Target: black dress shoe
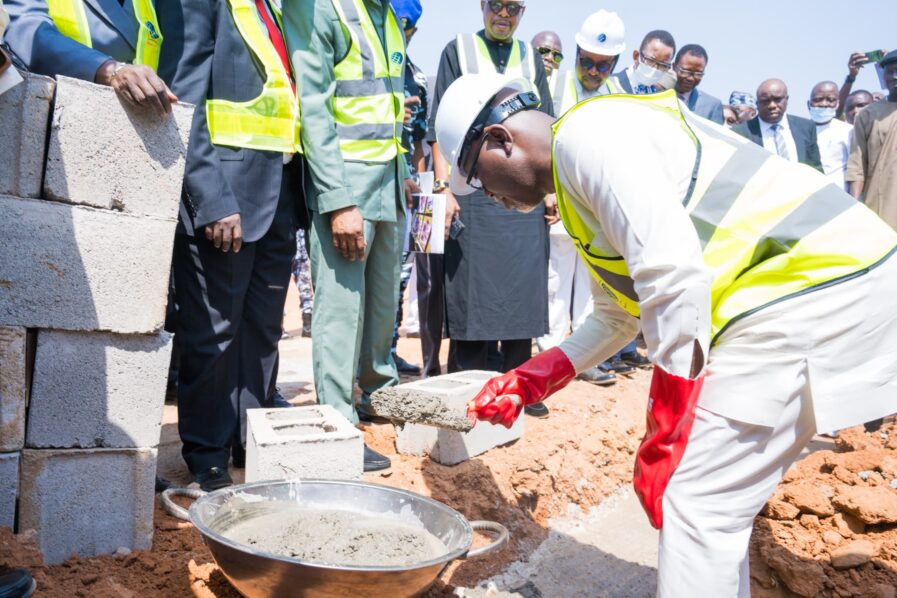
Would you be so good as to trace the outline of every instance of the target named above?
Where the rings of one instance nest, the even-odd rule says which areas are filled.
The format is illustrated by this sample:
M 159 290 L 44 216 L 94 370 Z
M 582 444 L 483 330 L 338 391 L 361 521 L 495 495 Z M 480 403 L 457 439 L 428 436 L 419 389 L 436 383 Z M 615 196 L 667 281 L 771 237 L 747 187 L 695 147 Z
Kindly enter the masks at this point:
M 632 352 L 625 352 L 620 355 L 622 361 L 627 364 L 634 367 L 641 368 L 647 367 L 651 365 L 651 361 L 636 351 Z
M 0 574 L 0 598 L 28 598 L 33 594 L 36 588 L 36 582 L 28 571 L 24 569 L 16 569 Z
M 398 372 L 402 374 L 411 375 L 420 375 L 422 371 L 420 367 L 407 361 L 395 353 L 393 353 L 393 356 Z
M 364 446 L 364 455 L 363 472 L 370 472 L 383 471 L 391 468 L 391 460 L 387 457 L 373 450 L 366 443 Z
M 294 406 L 286 400 L 281 393 L 279 389 L 275 387 L 275 391 L 274 392 L 267 402 L 266 407 L 271 408 L 290 408 Z
M 157 475 L 155 478 L 155 493 L 160 493 L 166 490 L 171 487 L 171 482 L 168 480 Z
M 605 367 L 611 370 L 616 374 L 625 374 L 633 372 L 636 368 L 628 364 L 617 358 L 605 362 Z
M 549 415 L 549 409 L 543 402 L 539 402 L 524 406 L 524 412 L 528 415 L 538 418 L 547 418 Z
M 212 467 L 194 475 L 194 481 L 199 485 L 201 490 L 209 492 L 229 486 L 233 485 L 233 481 L 228 472 L 225 468 L 216 467 Z
M 576 379 L 584 381 L 601 386 L 609 386 L 615 384 L 616 380 L 615 374 L 606 372 L 598 366 L 596 366 L 582 372 L 576 376 Z

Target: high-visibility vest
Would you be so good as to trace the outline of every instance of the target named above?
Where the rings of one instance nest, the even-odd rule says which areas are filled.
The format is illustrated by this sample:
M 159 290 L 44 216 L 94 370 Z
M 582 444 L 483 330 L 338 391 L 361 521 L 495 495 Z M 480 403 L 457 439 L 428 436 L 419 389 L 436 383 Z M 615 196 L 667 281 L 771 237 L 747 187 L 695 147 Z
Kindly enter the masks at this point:
M 463 75 L 483 73 L 500 73 L 493 63 L 487 46 L 481 35 L 473 34 L 459 34 L 456 39 L 459 64 Z M 530 81 L 534 92 L 538 95 L 539 89 L 536 83 L 536 74 L 538 69 L 544 69 L 541 57 L 536 63 L 535 54 L 530 44 L 514 39 L 509 59 L 503 74 L 512 78 L 523 78 Z
M 300 112 L 299 101 L 291 83 L 290 75 L 280 58 L 259 15 L 257 6 L 253 0 L 229 0 L 232 18 L 244 42 L 257 59 L 265 73 L 265 81 L 260 95 L 252 100 L 241 102 L 218 99 L 206 100 L 206 113 L 211 142 L 217 145 L 286 153 L 301 152 L 300 139 Z M 275 16 L 279 21 L 280 15 L 275 11 Z
M 559 74 L 556 70 L 555 74 L 549 82 L 549 85 L 552 91 L 552 96 L 555 112 L 559 115 L 564 114 L 580 101 L 577 87 L 575 83 L 575 73 L 572 69 Z M 620 93 L 612 77 L 608 77 L 599 89 L 598 95 L 603 95 Z
M 769 305 L 862 275 L 897 250 L 897 233 L 865 207 L 813 169 L 781 159 L 761 147 L 691 113 L 681 111 L 673 89 L 658 94 L 598 96 L 577 105 L 552 126 L 555 137 L 572 113 L 593 102 L 634 102 L 663 113 L 676 120 L 698 148 L 693 180 L 683 203 L 700 240 L 705 266 L 711 271 L 712 343 L 734 322 Z M 554 176 L 560 216 L 580 255 L 601 289 L 619 306 L 633 316 L 639 317 L 638 295 L 622 256 L 591 246 L 596 234 L 586 222 L 595 222 L 595 215 L 585 209 L 569 190 L 561 186 L 555 161 Z
M 135 17 L 138 23 L 138 37 L 134 64 L 146 65 L 157 71 L 161 47 L 163 40 L 155 10 L 153 0 L 132 0 Z M 92 47 L 92 39 L 83 2 L 83 0 L 48 0 L 48 12 L 58 30 L 64 35 L 88 47 Z
M 333 0 L 333 4 L 351 41 L 348 53 L 334 68 L 336 84 L 332 105 L 341 152 L 344 160 L 352 162 L 386 162 L 405 152 L 401 144 L 404 116 L 404 85 L 405 41 L 404 34 L 389 3 L 383 3 L 388 7 L 384 33 L 386 48 L 382 43 L 363 0 Z

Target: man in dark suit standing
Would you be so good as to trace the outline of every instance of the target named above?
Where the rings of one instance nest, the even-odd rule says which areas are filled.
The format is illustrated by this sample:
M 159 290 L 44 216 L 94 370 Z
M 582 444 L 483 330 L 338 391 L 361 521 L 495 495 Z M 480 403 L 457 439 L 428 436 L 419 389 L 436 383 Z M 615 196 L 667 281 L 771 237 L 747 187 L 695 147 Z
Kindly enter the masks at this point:
M 784 159 L 805 164 L 822 171 L 821 160 L 815 124 L 810 120 L 786 114 L 788 99 L 788 91 L 784 82 L 778 79 L 767 79 L 757 88 L 758 116 L 750 121 L 739 124 L 733 130 Z
M 698 89 L 703 79 L 709 58 L 705 49 L 697 44 L 687 44 L 680 49 L 676 56 L 673 67 L 677 77 L 675 89 L 681 101 L 694 113 L 719 124 L 723 124 L 725 119 L 721 100 Z
M 182 454 L 196 482 L 206 491 L 232 484 L 226 467 L 232 450 L 236 466 L 241 466 L 246 409 L 269 405 L 273 396 L 283 312 L 295 245 L 295 233 L 301 205 L 298 104 L 277 10 L 265 0 L 158 0 L 167 38 L 159 72 L 182 99 L 196 105 L 186 164 L 183 195 L 172 263 L 179 310 L 176 338 L 181 350 L 178 393 L 179 431 L 184 445 Z

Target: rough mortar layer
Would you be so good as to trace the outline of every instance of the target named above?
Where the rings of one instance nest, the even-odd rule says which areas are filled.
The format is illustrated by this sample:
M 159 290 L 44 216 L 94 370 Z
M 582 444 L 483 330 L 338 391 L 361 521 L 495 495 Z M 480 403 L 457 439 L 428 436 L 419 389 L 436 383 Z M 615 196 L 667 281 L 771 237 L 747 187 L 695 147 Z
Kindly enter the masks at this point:
M 361 479 L 363 471 L 363 434 L 341 414 L 328 404 L 311 406 L 280 409 L 251 409 L 247 411 L 247 433 L 246 482 L 280 479 Z
M 26 449 L 22 452 L 19 513 L 19 533 L 33 532 L 46 562 L 50 564 L 59 563 L 76 554 L 83 557 L 114 553 L 120 547 L 143 550 L 149 549 L 152 543 L 156 449 L 136 449 L 38 450 Z
M 24 446 L 26 410 L 28 395 L 28 386 L 26 368 L 26 329 L 19 327 L 0 327 L 0 452 L 20 450 Z
M 122 333 L 150 333 L 161 330 L 165 317 L 175 221 L 130 215 L 52 202 L 0 196 L 0 211 L 8 223 L 16 223 L 5 228 L 0 246 L 0 325 L 73 330 L 104 330 Z
M 429 455 L 434 461 L 444 465 L 456 465 L 496 447 L 518 440 L 522 437 L 524 429 L 524 417 L 520 415 L 510 429 L 482 421 L 477 422 L 476 426 L 468 432 L 464 432 L 411 423 L 396 427 L 396 451 L 401 454 L 419 456 Z
M 19 475 L 19 459 L 20 455 L 17 451 L 12 453 L 0 453 L 0 527 L 7 527 L 14 528 L 15 522 L 16 501 Z
M 28 197 L 40 197 L 50 109 L 55 85 L 53 78 L 23 73 L 24 81 L 0 96 L 0 193 Z
M 372 410 L 378 415 L 395 421 L 425 424 L 462 432 L 468 431 L 473 427 L 466 415 L 466 405 L 496 373 L 483 371 L 467 371 L 424 379 L 380 390 L 373 393 L 371 399 Z
M 186 152 L 194 107 L 186 104 L 175 104 L 171 115 L 161 119 L 154 112 L 126 108 L 111 88 L 61 76 L 57 80 L 56 97 L 48 147 L 44 192 L 46 198 L 107 209 L 117 209 L 129 213 L 176 219 L 180 200 Z
M 41 330 L 38 337 L 27 434 L 27 447 L 34 448 L 154 447 L 159 443 L 171 348 L 171 335 L 164 333 L 153 335 L 125 335 Z

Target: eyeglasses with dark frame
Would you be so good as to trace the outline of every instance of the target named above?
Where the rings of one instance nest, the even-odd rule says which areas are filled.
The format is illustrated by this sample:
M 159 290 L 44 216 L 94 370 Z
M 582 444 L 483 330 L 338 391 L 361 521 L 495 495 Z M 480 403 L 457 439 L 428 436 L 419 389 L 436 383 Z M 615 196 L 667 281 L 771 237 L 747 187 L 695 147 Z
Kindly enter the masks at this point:
M 564 58 L 564 56 L 562 52 L 554 50 L 550 48 L 544 47 L 539 47 L 535 49 L 540 55 L 544 56 L 550 54 L 552 55 L 552 60 L 557 64 L 561 64 Z
M 696 71 L 682 68 L 682 67 L 675 66 L 674 69 L 679 76 L 686 77 L 692 77 L 699 80 L 704 77 L 705 71 Z
M 661 61 L 653 57 L 646 54 L 640 54 L 640 58 L 647 64 L 659 70 L 665 71 L 669 71 L 673 66 L 672 62 L 667 62 Z
M 503 2 L 499 0 L 491 0 L 486 3 L 489 10 L 496 15 L 500 14 L 504 9 L 510 17 L 516 17 L 525 7 L 524 3 L 520 2 Z

